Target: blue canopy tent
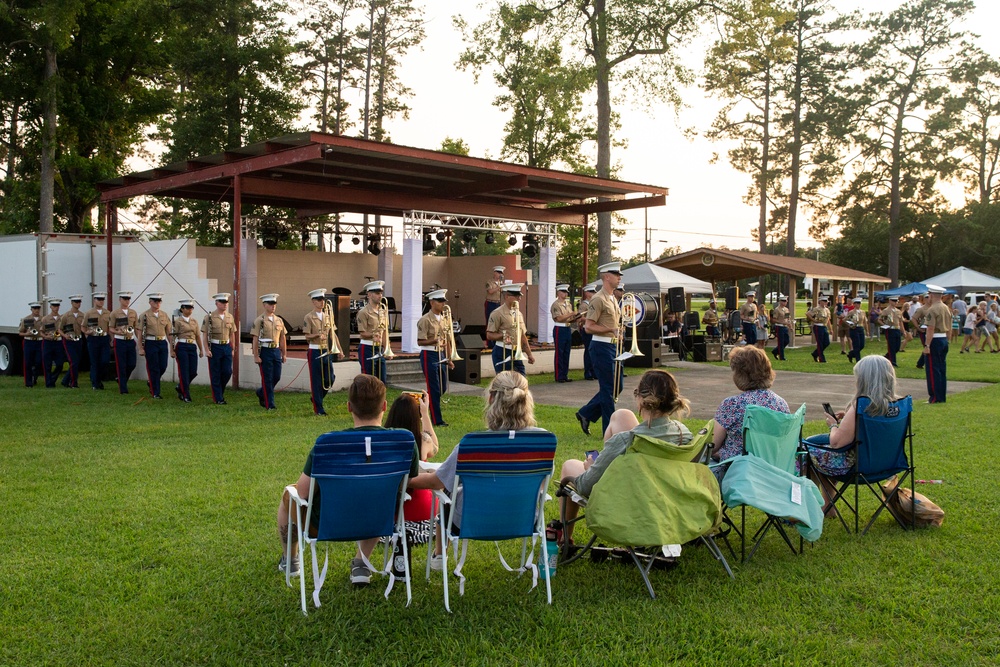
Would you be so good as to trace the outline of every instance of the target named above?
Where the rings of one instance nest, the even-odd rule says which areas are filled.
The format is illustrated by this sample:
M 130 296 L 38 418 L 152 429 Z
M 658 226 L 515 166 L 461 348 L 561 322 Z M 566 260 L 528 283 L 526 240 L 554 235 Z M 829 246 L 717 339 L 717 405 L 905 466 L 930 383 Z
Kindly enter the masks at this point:
M 883 299 L 891 297 L 910 297 L 915 295 L 919 295 L 927 293 L 929 283 L 914 282 L 890 290 L 880 291 L 875 293 L 875 297 L 879 299 Z M 947 293 L 955 294 L 954 290 L 947 290 Z

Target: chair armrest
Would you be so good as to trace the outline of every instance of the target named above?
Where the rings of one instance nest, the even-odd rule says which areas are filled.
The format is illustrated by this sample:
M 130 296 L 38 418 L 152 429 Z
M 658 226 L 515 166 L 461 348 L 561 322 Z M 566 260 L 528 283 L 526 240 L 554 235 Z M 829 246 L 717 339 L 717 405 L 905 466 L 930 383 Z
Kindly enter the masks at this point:
M 443 490 L 438 489 L 433 491 L 433 495 L 443 504 L 451 504 L 452 500 L 450 496 Z
M 309 501 L 307 499 L 303 499 L 298 493 L 296 485 L 288 485 L 285 490 L 288 493 L 291 500 L 293 502 L 300 507 L 306 507 L 309 505 Z

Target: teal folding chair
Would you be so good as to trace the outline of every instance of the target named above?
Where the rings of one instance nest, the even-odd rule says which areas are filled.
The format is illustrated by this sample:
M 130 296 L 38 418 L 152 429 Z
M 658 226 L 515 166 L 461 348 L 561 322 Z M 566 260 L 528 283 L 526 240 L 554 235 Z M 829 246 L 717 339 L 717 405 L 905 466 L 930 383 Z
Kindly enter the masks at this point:
M 451 494 L 436 490 L 435 523 L 442 538 L 442 552 L 445 608 L 450 612 L 448 560 L 448 546 L 453 544 L 457 561 L 454 571 L 459 580 L 459 594 L 464 595 L 465 576 L 463 572 L 470 540 L 496 542 L 501 564 L 508 572 L 532 573 L 532 591 L 537 585 L 538 567 L 535 563 L 535 546 L 539 543 L 548 604 L 552 603 L 551 583 L 544 528 L 544 504 L 548 498 L 546 490 L 553 471 L 553 462 L 557 443 L 555 434 L 542 430 L 478 432 L 466 434 L 458 444 L 455 482 Z M 499 548 L 499 541 L 521 539 L 520 565 L 515 568 L 508 565 Z M 428 546 L 428 579 L 430 554 L 432 539 Z M 446 517 L 443 510 L 446 505 L 451 507 Z

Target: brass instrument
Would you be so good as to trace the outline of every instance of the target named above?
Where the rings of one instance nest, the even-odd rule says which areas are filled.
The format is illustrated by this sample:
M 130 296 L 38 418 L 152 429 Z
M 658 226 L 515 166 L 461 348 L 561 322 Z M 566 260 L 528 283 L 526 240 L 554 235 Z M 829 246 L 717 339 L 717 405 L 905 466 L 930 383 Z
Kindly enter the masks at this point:
M 447 361 L 456 361 L 461 359 L 460 355 L 457 353 L 454 335 L 454 324 L 450 307 L 445 304 L 443 312 L 443 325 L 446 329 L 447 341 L 451 351 Z
M 619 304 L 620 312 L 617 335 L 614 374 L 613 394 L 615 402 L 618 400 L 623 381 L 623 361 L 627 358 L 638 356 L 645 356 L 638 347 L 637 334 L 638 319 L 637 314 L 637 303 L 638 297 L 635 293 L 629 292 L 624 294 Z M 623 348 L 625 330 L 627 326 L 631 326 L 632 347 L 628 352 L 629 357 L 624 357 Z
M 124 330 L 124 334 L 127 338 L 125 339 L 131 339 L 132 336 L 134 336 L 135 330 L 133 326 L 129 325 Z
M 103 336 L 107 333 L 98 325 L 94 330 L 94 336 Z
M 501 366 L 510 360 L 510 369 L 500 369 L 515 371 L 515 362 L 523 362 L 526 358 L 523 352 L 521 344 L 522 334 L 523 322 L 520 316 L 519 301 L 514 301 L 511 306 L 510 312 L 514 327 L 513 335 L 506 331 L 504 335 L 504 344 L 512 351 L 501 361 Z
M 335 381 L 335 376 L 332 365 L 332 359 L 326 361 L 324 358 L 329 355 L 336 354 L 341 354 L 338 343 L 337 337 L 334 333 L 333 324 L 333 310 L 331 302 L 325 299 L 322 311 L 324 327 L 327 331 L 326 340 L 321 342 L 326 344 L 327 351 L 320 355 L 321 365 L 320 373 L 322 386 L 324 391 L 329 392 L 332 388 Z
M 378 318 L 375 330 L 372 335 L 373 351 L 373 355 L 369 358 L 373 363 L 372 368 L 373 374 L 377 377 L 381 377 L 381 370 L 375 364 L 385 364 L 384 359 L 391 359 L 396 357 L 391 348 L 389 333 L 389 314 L 388 299 L 383 296 L 379 302 L 377 309 Z M 379 351 L 375 352 L 373 347 L 378 347 Z
M 40 333 L 36 328 L 32 327 L 28 332 L 30 336 L 35 337 L 39 337 Z

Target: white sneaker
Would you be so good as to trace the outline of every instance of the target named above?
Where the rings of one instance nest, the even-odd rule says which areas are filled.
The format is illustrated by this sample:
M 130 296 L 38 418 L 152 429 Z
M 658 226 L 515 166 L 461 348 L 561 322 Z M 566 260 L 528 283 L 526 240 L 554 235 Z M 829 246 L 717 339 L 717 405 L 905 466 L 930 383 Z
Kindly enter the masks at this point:
M 443 572 L 444 568 L 444 560 L 443 555 L 437 554 L 439 555 L 432 555 L 430 559 L 430 567 L 431 571 L 438 572 Z

